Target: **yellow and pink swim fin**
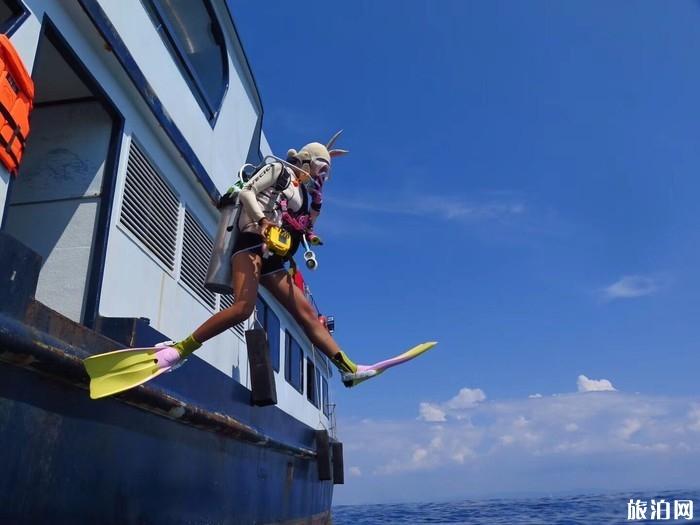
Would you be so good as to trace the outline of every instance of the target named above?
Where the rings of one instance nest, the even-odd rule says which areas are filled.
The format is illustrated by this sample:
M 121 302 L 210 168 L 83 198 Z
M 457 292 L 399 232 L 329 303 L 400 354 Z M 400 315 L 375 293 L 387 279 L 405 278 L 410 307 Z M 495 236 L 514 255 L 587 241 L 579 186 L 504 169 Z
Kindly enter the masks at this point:
M 352 387 L 371 378 L 375 377 L 390 368 L 407 362 L 421 355 L 437 345 L 437 342 L 427 342 L 418 345 L 401 354 L 389 359 L 378 362 L 372 365 L 357 365 L 357 370 L 352 373 L 348 373 L 344 372 L 341 374 L 343 383 L 346 387 Z

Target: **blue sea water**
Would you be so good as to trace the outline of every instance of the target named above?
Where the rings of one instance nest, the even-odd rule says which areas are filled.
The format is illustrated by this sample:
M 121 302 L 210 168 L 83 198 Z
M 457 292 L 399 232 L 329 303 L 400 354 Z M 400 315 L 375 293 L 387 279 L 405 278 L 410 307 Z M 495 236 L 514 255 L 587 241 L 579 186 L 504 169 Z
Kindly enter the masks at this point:
M 510 525 L 577 525 L 682 523 L 687 524 L 700 524 L 700 490 L 676 490 L 657 493 L 649 492 L 596 495 L 583 495 L 563 497 L 546 497 L 527 499 L 491 499 L 436 503 L 376 504 L 368 505 L 342 505 L 333 507 L 333 525 L 428 524 L 448 524 L 475 525 L 479 524 Z M 674 520 L 674 500 L 693 500 L 693 519 Z M 652 499 L 657 502 L 662 499 L 670 503 L 670 519 L 651 519 Z M 646 503 L 646 519 L 628 520 L 628 502 L 632 499 Z

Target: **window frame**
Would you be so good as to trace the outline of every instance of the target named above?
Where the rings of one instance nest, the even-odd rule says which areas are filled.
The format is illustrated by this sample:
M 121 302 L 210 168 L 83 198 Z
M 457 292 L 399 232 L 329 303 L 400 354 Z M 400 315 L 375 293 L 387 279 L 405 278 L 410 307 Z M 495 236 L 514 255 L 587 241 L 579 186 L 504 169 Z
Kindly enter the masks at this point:
M 0 0 L 9 8 L 12 14 L 6 21 L 0 23 L 0 32 L 9 37 L 14 33 L 29 16 L 29 10 L 23 1 L 19 0 Z
M 280 349 L 281 343 L 280 333 L 281 323 L 279 317 L 260 295 L 258 295 L 256 303 L 256 319 L 266 333 L 267 341 L 273 368 L 276 372 L 280 372 L 281 360 L 281 353 Z M 268 320 L 270 315 L 273 316 L 276 322 L 276 334 L 275 338 L 276 342 L 276 348 L 273 349 L 270 328 Z
M 307 356 L 306 360 L 307 364 L 306 369 L 306 396 L 308 401 L 318 409 L 320 404 L 319 397 L 319 392 L 318 381 L 319 371 L 312 359 Z
M 188 55 L 181 48 L 175 35 L 176 34 L 163 9 L 157 4 L 157 0 L 141 0 L 155 25 L 156 31 L 160 36 L 196 100 L 213 129 L 215 125 L 228 90 L 230 81 L 228 57 L 228 50 L 222 26 L 210 0 L 201 0 L 210 17 L 212 22 L 211 26 L 213 35 L 223 53 L 222 61 L 224 82 L 220 100 L 214 104 L 209 99 L 204 88 Z M 217 103 L 219 107 L 214 107 Z
M 303 395 L 304 392 L 304 353 L 302 348 L 288 330 L 285 330 L 285 380 L 296 390 Z M 295 385 L 292 379 L 292 345 L 296 345 L 299 352 L 299 358 L 298 362 L 299 370 L 299 386 Z

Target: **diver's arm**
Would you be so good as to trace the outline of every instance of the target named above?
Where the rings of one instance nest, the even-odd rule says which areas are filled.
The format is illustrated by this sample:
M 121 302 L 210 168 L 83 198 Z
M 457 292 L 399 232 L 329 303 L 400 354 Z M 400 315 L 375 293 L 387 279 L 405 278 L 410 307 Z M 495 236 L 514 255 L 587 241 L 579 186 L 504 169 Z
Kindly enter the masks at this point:
M 284 170 L 281 164 L 277 163 L 273 163 L 265 166 L 246 183 L 240 193 L 239 198 L 248 216 L 258 224 L 265 216 L 261 207 L 257 199 L 258 194 L 276 185 L 281 174 Z

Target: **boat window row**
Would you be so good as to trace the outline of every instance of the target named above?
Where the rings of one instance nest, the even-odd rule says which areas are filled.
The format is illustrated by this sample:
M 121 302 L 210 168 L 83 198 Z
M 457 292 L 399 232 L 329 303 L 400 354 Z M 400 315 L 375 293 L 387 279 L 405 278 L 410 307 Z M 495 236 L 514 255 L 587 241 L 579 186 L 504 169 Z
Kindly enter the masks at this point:
M 284 336 L 284 375 L 286 382 L 296 389 L 302 395 L 306 393 L 307 400 L 317 408 L 322 408 L 325 415 L 329 417 L 330 411 L 328 404 L 329 399 L 328 392 L 328 382 L 312 359 L 305 356 L 301 346 L 295 338 L 289 331 L 285 329 Z M 256 321 L 266 332 L 271 361 L 274 371 L 280 372 L 280 352 L 281 344 L 280 338 L 281 330 L 280 321 L 274 310 L 258 295 L 255 317 Z
M 330 410 L 328 392 L 328 382 L 312 359 L 305 357 L 301 347 L 294 337 L 289 331 L 285 331 L 285 380 L 303 395 L 305 390 L 307 400 L 313 405 L 318 408 L 322 408 L 324 414 L 329 418 Z M 304 390 L 304 380 L 306 380 L 305 388 Z M 314 349 L 314 353 L 320 352 Z
M 142 0 L 159 34 L 205 115 L 213 126 L 219 113 L 228 85 L 228 61 L 224 35 L 210 0 Z

